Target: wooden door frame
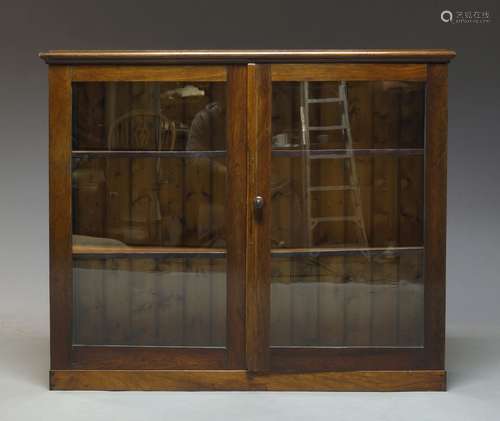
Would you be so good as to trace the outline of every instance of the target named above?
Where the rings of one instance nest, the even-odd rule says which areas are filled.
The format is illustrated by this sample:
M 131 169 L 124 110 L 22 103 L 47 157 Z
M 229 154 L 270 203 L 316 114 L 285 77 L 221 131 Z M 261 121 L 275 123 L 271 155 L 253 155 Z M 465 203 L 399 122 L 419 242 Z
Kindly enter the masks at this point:
M 254 71 L 254 86 L 249 91 L 249 153 L 249 206 L 253 196 L 262 192 L 267 203 L 261 226 L 249 217 L 249 240 L 254 236 L 255 240 L 249 243 L 247 291 L 252 291 L 253 296 L 247 295 L 247 328 L 256 326 L 247 332 L 247 364 L 250 371 L 321 371 L 336 370 L 345 371 L 368 370 L 444 370 L 445 254 L 446 220 L 446 157 L 447 123 L 447 64 L 394 64 L 380 63 L 371 64 L 340 63 L 336 64 L 289 64 L 249 65 L 249 88 Z M 300 80 L 318 81 L 325 80 L 390 80 L 426 82 L 426 110 L 424 181 L 425 186 L 424 221 L 424 347 L 269 347 L 270 317 L 270 279 L 271 251 L 270 240 L 265 240 L 265 236 L 270 236 L 270 173 L 271 137 L 270 117 L 272 108 L 271 95 L 273 81 L 296 81 Z M 251 305 L 259 305 L 258 314 L 252 315 Z M 255 104 L 259 105 L 257 116 L 252 116 Z M 257 98 L 250 97 L 253 89 Z M 251 352 L 259 354 L 252 359 Z
M 270 191 L 271 153 L 270 145 L 271 129 L 271 66 L 266 64 L 258 64 L 250 63 L 247 68 L 248 86 L 247 114 L 248 186 L 247 205 L 248 209 L 247 230 L 247 271 L 246 294 L 246 362 L 247 370 L 254 372 L 268 371 L 270 362 L 269 334 L 270 324 L 270 266 L 271 262 L 270 249 L 271 242 L 270 223 L 271 196 Z M 254 208 L 254 200 L 258 195 L 263 199 L 263 208 L 259 211 Z
M 232 226 L 244 227 L 246 223 L 246 116 L 246 65 L 137 65 L 114 66 L 110 65 L 79 65 L 73 66 L 49 65 L 49 178 L 50 278 L 51 370 L 90 369 L 135 369 L 139 370 L 160 369 L 187 369 L 196 370 L 243 369 L 245 364 L 245 292 L 246 230 L 233 230 Z M 71 168 L 72 148 L 72 82 L 102 82 L 221 81 L 227 82 L 227 160 L 228 170 L 226 220 L 232 222 L 227 224 L 227 268 L 226 347 L 164 347 L 76 346 L 72 344 L 73 295 L 72 268 Z

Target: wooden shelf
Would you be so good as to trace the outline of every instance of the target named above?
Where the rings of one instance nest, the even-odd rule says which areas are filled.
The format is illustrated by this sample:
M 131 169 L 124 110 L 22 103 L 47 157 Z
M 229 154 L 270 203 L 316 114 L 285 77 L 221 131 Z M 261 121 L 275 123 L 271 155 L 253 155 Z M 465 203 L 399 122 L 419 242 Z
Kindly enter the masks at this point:
M 210 157 L 220 157 L 226 155 L 226 151 L 222 150 L 198 151 L 189 151 L 181 150 L 177 151 L 139 150 L 76 150 L 71 152 L 74 158 L 87 157 L 131 157 L 135 158 L 140 157 L 154 157 L 177 158 L 187 158 Z
M 274 156 L 299 157 L 307 153 L 310 155 L 311 159 L 331 158 L 332 159 L 348 157 L 351 151 L 344 149 L 317 149 L 308 151 L 303 149 L 273 149 L 272 154 Z M 351 153 L 355 156 L 389 155 L 424 155 L 424 148 L 384 148 L 382 149 L 353 149 Z
M 207 257 L 211 258 L 218 257 L 226 257 L 226 250 L 221 248 L 207 248 L 185 247 L 145 247 L 129 246 L 117 247 L 95 246 L 90 246 L 74 245 L 72 249 L 73 256 L 82 257 L 124 257 L 135 256 L 139 257 L 158 256 L 165 255 L 169 257 Z
M 212 157 L 221 157 L 226 156 L 226 151 L 221 150 L 205 151 L 173 151 L 139 150 L 135 151 L 127 150 L 77 150 L 72 152 L 73 158 L 92 157 L 129 157 L 133 158 L 144 157 L 185 158 Z M 345 149 L 318 149 L 307 151 L 303 149 L 272 149 L 272 156 L 300 157 L 306 153 L 313 159 L 320 159 L 324 158 L 339 159 L 345 158 L 349 156 L 349 151 Z M 424 155 L 424 148 L 385 148 L 383 149 L 353 149 L 351 153 L 355 156 L 390 155 Z
M 419 246 L 414 246 L 410 247 L 347 247 L 315 248 L 292 248 L 272 249 L 272 256 L 275 257 L 312 256 L 338 256 L 361 255 L 391 255 L 414 254 L 418 254 L 423 252 L 424 248 Z
M 106 257 L 128 257 L 132 256 L 141 257 L 155 256 L 182 257 L 226 257 L 226 249 L 220 248 L 173 247 L 143 247 L 131 246 L 115 247 L 74 245 L 72 251 L 74 256 L 79 258 Z M 338 256 L 361 255 L 389 255 L 418 254 L 423 252 L 424 248 L 419 246 L 413 246 L 411 247 L 370 247 L 366 248 L 358 247 L 333 247 L 327 248 L 323 247 L 301 248 L 276 248 L 271 250 L 272 257 L 315 256 Z

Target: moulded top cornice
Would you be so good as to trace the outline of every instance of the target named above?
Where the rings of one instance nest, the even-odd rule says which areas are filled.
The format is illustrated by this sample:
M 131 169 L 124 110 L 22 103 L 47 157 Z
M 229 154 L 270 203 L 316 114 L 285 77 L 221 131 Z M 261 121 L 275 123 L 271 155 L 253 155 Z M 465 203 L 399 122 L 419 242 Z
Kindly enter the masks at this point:
M 375 63 L 379 62 L 404 63 L 446 63 L 455 57 L 456 52 L 446 49 L 412 49 L 406 50 L 390 49 L 368 50 L 324 50 L 148 50 L 55 50 L 38 54 L 47 64 L 162 64 L 185 63 L 279 63 L 287 62 L 292 63 L 317 62 L 368 62 Z

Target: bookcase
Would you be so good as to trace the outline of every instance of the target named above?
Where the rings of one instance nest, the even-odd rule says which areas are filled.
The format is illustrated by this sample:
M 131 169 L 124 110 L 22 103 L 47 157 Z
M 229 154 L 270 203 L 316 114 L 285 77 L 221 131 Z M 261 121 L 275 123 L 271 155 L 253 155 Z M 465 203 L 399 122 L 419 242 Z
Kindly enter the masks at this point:
M 49 95 L 51 388 L 63 390 L 444 390 L 446 193 L 447 93 L 447 65 L 456 53 L 448 50 L 378 50 L 224 51 L 53 51 L 39 54 L 49 65 Z

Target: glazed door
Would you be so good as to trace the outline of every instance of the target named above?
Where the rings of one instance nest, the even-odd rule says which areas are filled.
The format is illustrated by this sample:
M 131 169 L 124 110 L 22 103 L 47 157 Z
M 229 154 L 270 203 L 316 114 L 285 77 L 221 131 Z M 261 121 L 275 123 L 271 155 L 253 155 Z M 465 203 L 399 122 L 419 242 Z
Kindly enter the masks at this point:
M 60 326 L 70 331 L 71 343 L 60 343 L 57 336 L 61 330 L 54 330 L 58 348 L 69 351 L 57 353 L 52 365 L 77 368 L 138 369 L 219 369 L 244 367 L 244 331 L 243 310 L 245 226 L 244 195 L 246 182 L 244 140 L 246 70 L 244 66 L 189 66 L 105 67 L 78 66 L 64 71 L 66 77 L 53 78 L 51 88 L 67 100 L 71 114 L 58 115 L 58 125 L 72 129 L 51 136 L 52 155 L 66 151 L 69 172 L 55 172 L 51 183 L 55 192 L 71 186 L 65 199 L 67 210 L 53 197 L 52 208 L 60 206 L 69 224 L 64 227 L 64 219 L 52 221 L 53 227 L 66 242 L 57 242 L 62 257 L 68 263 L 64 286 L 68 294 L 52 301 L 62 312 L 52 316 Z
M 259 105 L 264 111 L 258 122 L 256 160 L 270 168 L 267 172 L 257 163 L 254 198 L 254 226 L 260 245 L 253 250 L 265 267 L 256 273 L 261 291 L 255 302 L 260 302 L 263 319 L 253 318 L 263 335 L 259 344 L 264 353 L 254 366 L 255 370 L 376 370 L 431 368 L 440 364 L 442 339 L 434 333 L 441 320 L 439 306 L 440 294 L 436 287 L 441 281 L 429 262 L 436 259 L 437 244 L 430 245 L 425 235 L 444 222 L 432 207 L 424 207 L 430 171 L 442 175 L 442 162 L 435 162 L 435 151 L 439 144 L 429 145 L 425 129 L 433 126 L 435 117 L 426 116 L 426 88 L 428 69 L 426 65 L 384 65 L 338 64 L 301 65 L 276 64 L 256 67 L 256 73 L 269 90 L 263 89 L 257 82 L 255 91 L 260 101 L 271 105 Z M 427 98 L 436 96 L 436 84 L 433 80 Z

